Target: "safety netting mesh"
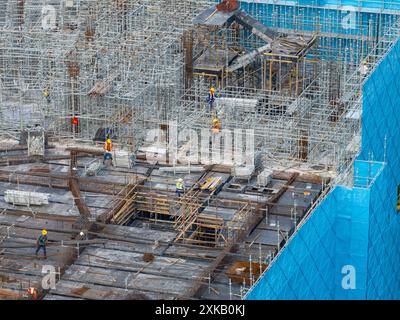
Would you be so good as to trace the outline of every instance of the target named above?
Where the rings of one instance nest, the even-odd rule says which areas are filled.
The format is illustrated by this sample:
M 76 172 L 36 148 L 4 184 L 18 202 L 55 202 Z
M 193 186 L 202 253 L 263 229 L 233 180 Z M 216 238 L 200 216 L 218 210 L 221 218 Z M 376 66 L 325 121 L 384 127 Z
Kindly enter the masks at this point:
M 335 186 L 292 237 L 261 278 L 247 294 L 246 299 L 400 299 L 400 271 L 398 267 L 400 259 L 400 214 L 397 210 L 400 178 L 400 43 L 397 41 L 364 84 L 362 90 L 362 145 L 360 153 L 354 165 L 354 183 L 353 187 Z M 348 278 L 354 276 L 354 283 Z
M 396 207 L 398 195 L 398 186 L 400 182 L 400 116 L 399 112 L 400 92 L 400 43 L 397 42 L 366 83 L 363 90 L 363 111 L 362 152 L 359 159 L 366 159 L 372 155 L 376 161 L 385 161 L 385 167 L 370 189 L 368 250 L 367 287 L 366 295 L 368 299 L 400 299 L 400 274 L 398 266 L 400 259 L 400 216 Z

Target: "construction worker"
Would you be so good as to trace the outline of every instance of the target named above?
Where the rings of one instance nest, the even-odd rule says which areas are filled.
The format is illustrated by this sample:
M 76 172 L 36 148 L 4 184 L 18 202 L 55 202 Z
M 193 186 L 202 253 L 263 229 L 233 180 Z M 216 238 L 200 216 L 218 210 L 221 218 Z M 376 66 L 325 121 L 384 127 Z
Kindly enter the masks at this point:
M 46 251 L 46 244 L 48 240 L 47 235 L 47 230 L 43 229 L 41 234 L 37 240 L 37 244 L 36 255 L 37 256 L 40 249 L 43 249 L 44 255 L 45 260 L 47 258 Z
M 179 178 L 176 183 L 176 193 L 179 198 L 184 192 L 185 187 L 184 186 L 183 179 L 181 178 Z
M 212 123 L 212 130 L 211 128 L 212 133 L 217 134 L 220 132 L 221 128 L 221 121 L 216 117 L 214 117 Z
M 113 145 L 111 140 L 108 136 L 104 144 L 104 147 L 103 147 L 106 152 L 111 152 L 112 150 Z
M 104 155 L 103 164 L 107 166 L 112 166 L 113 164 L 113 160 L 112 153 L 110 152 L 105 152 Z
M 108 166 L 112 165 L 112 161 L 113 159 L 111 151 L 112 151 L 113 146 L 112 141 L 109 137 L 108 134 L 105 142 L 103 148 L 105 151 L 104 155 L 103 164 L 107 165 Z
M 73 115 L 71 122 L 73 126 L 78 126 L 79 122 L 79 121 L 78 117 L 74 116 Z
M 218 98 L 216 94 L 215 93 L 215 88 L 211 87 L 213 88 L 210 88 L 210 91 L 207 96 L 206 100 L 209 105 L 210 111 L 211 112 L 213 108 L 214 103 L 216 98 Z
M 47 101 L 47 103 L 50 103 L 51 102 L 50 95 L 50 94 L 47 88 L 46 89 L 45 88 L 43 92 L 43 96 Z

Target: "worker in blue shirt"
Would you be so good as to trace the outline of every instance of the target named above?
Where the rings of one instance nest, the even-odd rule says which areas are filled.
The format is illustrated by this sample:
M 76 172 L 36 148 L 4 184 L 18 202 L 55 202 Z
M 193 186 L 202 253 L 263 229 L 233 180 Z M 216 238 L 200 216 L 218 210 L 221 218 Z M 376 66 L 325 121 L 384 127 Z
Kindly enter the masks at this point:
M 207 96 L 206 100 L 209 105 L 210 111 L 211 112 L 213 108 L 214 103 L 216 98 L 218 98 L 218 97 L 215 93 L 215 88 L 211 88 L 210 91 Z

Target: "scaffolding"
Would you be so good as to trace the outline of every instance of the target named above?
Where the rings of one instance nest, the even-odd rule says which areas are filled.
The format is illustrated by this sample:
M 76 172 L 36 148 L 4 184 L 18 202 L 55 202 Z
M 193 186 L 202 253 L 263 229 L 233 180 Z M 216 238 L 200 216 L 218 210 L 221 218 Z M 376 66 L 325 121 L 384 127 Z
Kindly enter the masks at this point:
M 170 225 L 177 233 L 175 241 L 202 246 L 213 247 L 223 247 L 230 241 L 236 237 L 238 233 L 247 230 L 248 223 L 253 220 L 255 213 L 255 205 L 245 201 L 231 200 L 225 202 L 213 197 L 214 192 L 209 193 L 205 193 L 195 186 L 189 190 L 181 197 L 173 197 L 169 194 L 141 184 L 148 179 L 140 181 L 142 183 L 129 183 L 116 194 L 113 197 L 107 206 L 108 207 L 97 220 L 103 222 L 121 225 L 128 225 L 137 218 L 157 224 L 163 224 Z M 214 214 L 203 213 L 204 208 L 210 203 L 217 208 L 226 206 L 227 204 L 234 209 L 235 213 L 230 221 L 225 222 L 224 219 Z
M 210 129 L 212 117 L 205 101 L 209 87 L 216 86 L 218 94 L 214 113 L 220 118 L 224 132 L 240 130 L 252 133 L 255 148 L 254 157 L 261 155 L 264 162 L 273 162 L 284 167 L 302 164 L 314 169 L 343 173 L 359 151 L 361 103 L 360 87 L 399 34 L 398 16 L 381 12 L 378 19 L 364 19 L 357 14 L 353 32 L 339 32 L 342 23 L 340 9 L 334 14 L 323 7 L 293 5 L 292 16 L 284 13 L 284 4 L 268 4 L 268 11 L 260 8 L 266 4 L 251 3 L 232 19 L 213 25 L 198 22 L 198 17 L 212 7 L 213 1 L 199 0 L 180 1 L 156 0 L 134 1 L 24 1 L 8 0 L 0 4 L 0 129 L 2 134 L 15 137 L 23 130 L 40 124 L 51 141 L 78 141 L 91 143 L 102 140 L 108 132 L 118 147 L 132 153 L 153 142 L 146 142 L 148 131 L 154 128 L 166 133 L 160 144 L 165 150 L 170 142 L 166 131 L 172 120 L 180 130 L 193 130 L 199 134 Z M 215 147 L 219 153 L 226 147 L 224 137 Z M 179 142 L 177 148 L 181 148 L 185 142 Z
M 198 59 L 198 71 L 193 74 L 199 79 L 183 97 L 183 111 L 176 115 L 176 120 L 182 126 L 199 132 L 208 126 L 211 120 L 200 96 L 206 96 L 208 90 L 203 85 L 212 83 L 218 87 L 221 98 L 217 99 L 215 111 L 227 131 L 232 132 L 236 129 L 253 131 L 255 154 L 262 153 L 265 162 L 274 162 L 285 167 L 306 165 L 310 168 L 340 173 L 345 171 L 359 151 L 361 119 L 361 85 L 399 35 L 398 16 L 381 14 L 381 22 L 377 24 L 358 15 L 354 28 L 358 32 L 348 33 L 338 33 L 341 22 L 340 15 L 320 15 L 327 17 L 320 23 L 314 7 L 293 7 L 294 11 L 301 11 L 294 21 L 287 20 L 288 14 L 283 14 L 281 5 L 270 5 L 271 13 L 264 4 L 251 3 L 247 11 L 270 28 L 269 32 L 278 32 L 279 45 L 283 44 L 283 39 L 308 39 L 297 53 L 282 52 L 275 41 L 266 41 L 255 32 L 249 33 L 236 22 L 229 22 L 229 28 L 206 27 L 212 35 L 207 43 L 200 34 L 194 37 L 198 39 L 197 47 L 202 47 L 203 56 Z M 209 58 L 210 52 L 225 60 L 221 62 Z M 231 63 L 230 52 L 236 52 L 236 62 Z M 204 34 L 200 27 L 196 32 Z M 208 61 L 208 69 L 203 61 Z
M 370 16 L 360 8 L 354 15 L 351 29 L 343 28 L 343 8 L 280 2 L 242 1 L 240 9 L 220 15 L 213 0 L 5 0 L 0 2 L 0 136 L 7 146 L 1 150 L 0 165 L 15 166 L 0 171 L 0 182 L 18 186 L 13 195 L 47 195 L 33 192 L 36 187 L 65 190 L 68 194 L 54 192 L 47 206 L 41 205 L 42 212 L 15 207 L 21 200 L 9 199 L 0 228 L 0 250 L 20 248 L 9 246 L 10 231 L 17 230 L 22 239 L 28 230 L 52 227 L 67 250 L 53 254 L 81 259 L 71 270 L 85 269 L 87 262 L 82 260 L 82 246 L 93 245 L 83 255 L 90 265 L 92 259 L 110 273 L 119 273 L 117 288 L 136 289 L 135 284 L 157 293 L 149 296 L 164 298 L 167 293 L 181 298 L 212 297 L 212 287 L 221 287 L 221 297 L 242 298 L 247 286 L 252 286 L 281 248 L 336 183 L 361 178 L 352 168 L 360 147 L 363 83 L 399 37 L 399 12 L 381 10 Z M 107 135 L 113 139 L 115 167 L 103 167 L 101 145 Z M 175 195 L 176 177 L 185 178 L 185 193 Z M 155 259 L 155 264 L 147 270 L 156 280 L 135 278 Z M 215 87 L 217 97 L 212 109 L 206 100 L 210 87 Z M 211 130 L 214 117 L 221 122 L 221 131 L 216 133 Z M 113 247 L 126 248 L 126 253 L 110 253 Z M 27 245 L 34 246 L 36 234 L 31 233 Z M 66 294 L 75 296 L 83 288 L 78 287 Z M 47 164 L 39 167 L 28 165 L 39 160 Z M 21 214 L 23 218 L 14 219 L 9 212 Z M 121 153 L 129 165 L 120 165 Z M 61 211 L 71 215 L 57 216 Z M 33 222 L 23 220 L 31 215 Z M 139 265 L 132 270 L 132 261 Z M 9 143 L 10 138 L 21 145 Z
M 210 1 L 118 1 L 117 7 L 112 1 L 87 1 L 76 3 L 71 7 L 66 7 L 62 1 L 46 2 L 46 6 L 40 1 L 6 1 L 6 9 L 0 17 L 1 36 L 1 109 L 2 130 L 13 132 L 38 123 L 43 124 L 46 130 L 56 138 L 69 138 L 91 140 L 99 128 L 108 128 L 122 144 L 133 144 L 142 137 L 145 130 L 166 121 L 168 110 L 176 107 L 182 93 L 179 89 L 183 78 L 183 67 L 181 33 L 191 25 L 191 20 L 202 10 L 210 5 Z M 72 117 L 77 117 L 80 123 L 75 126 L 71 123 Z M 49 97 L 45 99 L 41 93 L 48 89 Z M 51 19 L 53 12 L 57 18 L 56 22 Z M 44 28 L 43 22 L 51 25 Z

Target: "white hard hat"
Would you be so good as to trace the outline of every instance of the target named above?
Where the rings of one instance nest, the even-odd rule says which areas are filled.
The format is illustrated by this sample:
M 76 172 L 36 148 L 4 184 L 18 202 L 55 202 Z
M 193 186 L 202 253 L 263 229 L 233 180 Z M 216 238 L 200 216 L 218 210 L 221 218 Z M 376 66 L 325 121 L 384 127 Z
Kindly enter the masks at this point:
M 184 179 L 180 178 L 176 180 L 179 182 L 183 182 L 183 180 Z

